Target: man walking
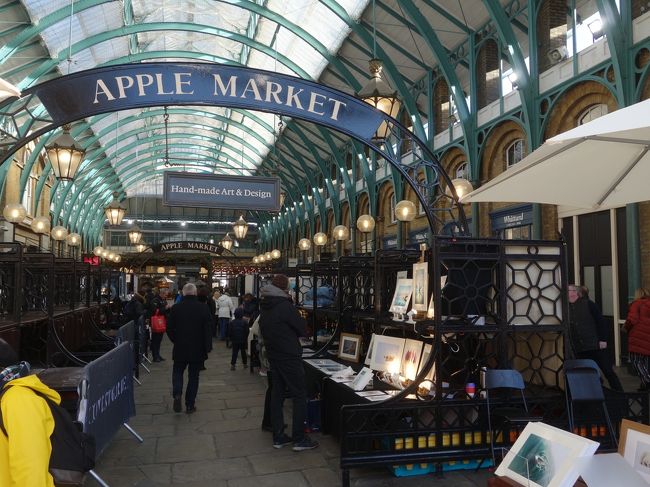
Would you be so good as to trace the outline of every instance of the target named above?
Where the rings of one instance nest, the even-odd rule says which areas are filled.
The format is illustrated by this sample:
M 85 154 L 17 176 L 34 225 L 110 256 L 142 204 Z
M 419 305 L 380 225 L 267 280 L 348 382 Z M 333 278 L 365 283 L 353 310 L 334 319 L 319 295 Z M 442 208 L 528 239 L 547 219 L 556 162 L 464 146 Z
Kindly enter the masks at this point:
M 288 286 L 288 279 L 286 275 L 279 274 L 274 276 L 271 283 L 261 290 L 260 319 L 260 327 L 271 369 L 273 373 L 273 386 L 271 390 L 271 419 L 273 431 L 273 448 L 281 448 L 293 442 L 293 451 L 301 451 L 316 448 L 319 444 L 304 434 L 304 425 L 306 418 L 307 402 L 301 344 L 298 337 L 306 335 L 306 323 L 293 305 L 287 292 Z M 292 438 L 284 433 L 283 402 L 285 390 L 288 390 L 293 402 Z
M 618 391 L 623 391 L 620 381 L 613 369 L 613 365 L 607 350 L 607 333 L 606 326 L 601 313 L 596 304 L 589 300 L 586 288 L 573 285 L 568 285 L 568 292 L 571 344 L 577 358 L 594 360 L 608 381 L 611 389 Z
M 197 288 L 193 283 L 188 283 L 182 288 L 183 297 L 182 301 L 172 307 L 169 316 L 167 326 L 167 334 L 174 345 L 172 353 L 173 363 L 172 382 L 174 403 L 173 408 L 175 412 L 181 412 L 184 371 L 188 367 L 188 381 L 185 396 L 186 413 L 190 414 L 196 411 L 195 402 L 199 384 L 199 372 L 203 363 L 207 358 L 207 354 L 211 347 L 212 317 L 207 306 L 197 300 Z

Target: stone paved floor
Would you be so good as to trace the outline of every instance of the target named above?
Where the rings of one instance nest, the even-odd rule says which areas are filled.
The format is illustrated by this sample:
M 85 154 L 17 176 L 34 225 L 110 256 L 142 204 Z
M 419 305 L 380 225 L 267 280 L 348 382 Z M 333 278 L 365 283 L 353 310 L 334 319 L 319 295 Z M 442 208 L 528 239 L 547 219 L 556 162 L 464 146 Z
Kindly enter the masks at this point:
M 240 366 L 236 371 L 229 371 L 230 352 L 222 342 L 217 342 L 201 375 L 195 415 L 172 412 L 171 383 L 171 345 L 165 337 L 161 354 L 169 360 L 151 365 L 151 374 L 141 373 L 141 385 L 135 388 L 137 414 L 129 424 L 145 439 L 141 445 L 125 429 L 120 432 L 99 459 L 96 470 L 111 487 L 174 487 L 331 487 L 340 485 L 339 448 L 337 441 L 329 436 L 318 434 L 311 435 L 322 444 L 315 450 L 296 453 L 287 448 L 280 450 L 272 449 L 271 434 L 260 430 L 266 378 L 251 374 Z M 351 484 L 355 487 L 405 487 L 436 486 L 471 487 L 486 486 L 487 471 L 448 472 L 441 479 L 431 475 L 396 478 L 386 469 L 352 469 Z M 97 486 L 96 481 L 88 480 L 86 486 Z

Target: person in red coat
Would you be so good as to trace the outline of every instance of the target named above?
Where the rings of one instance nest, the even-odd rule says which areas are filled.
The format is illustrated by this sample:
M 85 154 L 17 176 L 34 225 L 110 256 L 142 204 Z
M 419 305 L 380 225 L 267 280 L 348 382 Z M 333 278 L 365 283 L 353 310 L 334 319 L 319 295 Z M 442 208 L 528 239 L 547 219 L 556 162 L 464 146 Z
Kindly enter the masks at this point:
M 645 391 L 650 390 L 650 368 L 649 364 L 650 354 L 650 294 L 645 288 L 638 288 L 635 293 L 635 300 L 630 304 L 626 321 L 624 327 L 628 334 L 628 345 L 629 357 L 639 376 L 642 381 L 641 391 Z

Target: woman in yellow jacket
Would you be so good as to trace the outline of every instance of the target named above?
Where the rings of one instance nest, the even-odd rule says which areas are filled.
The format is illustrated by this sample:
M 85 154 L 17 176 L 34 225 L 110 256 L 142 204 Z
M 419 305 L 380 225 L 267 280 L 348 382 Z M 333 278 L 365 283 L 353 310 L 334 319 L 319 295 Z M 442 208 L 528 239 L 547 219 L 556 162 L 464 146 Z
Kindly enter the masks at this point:
M 4 340 L 0 339 L 0 388 L 3 392 L 0 401 L 2 420 L 7 436 L 0 429 L 0 487 L 54 487 L 53 479 L 48 470 L 51 451 L 50 437 L 54 429 L 54 421 L 49 407 L 45 400 L 34 392 L 35 391 L 45 395 L 58 404 L 61 400 L 59 394 L 42 383 L 37 376 L 31 375 L 29 363 L 25 362 L 18 363 L 18 357 L 12 349 Z

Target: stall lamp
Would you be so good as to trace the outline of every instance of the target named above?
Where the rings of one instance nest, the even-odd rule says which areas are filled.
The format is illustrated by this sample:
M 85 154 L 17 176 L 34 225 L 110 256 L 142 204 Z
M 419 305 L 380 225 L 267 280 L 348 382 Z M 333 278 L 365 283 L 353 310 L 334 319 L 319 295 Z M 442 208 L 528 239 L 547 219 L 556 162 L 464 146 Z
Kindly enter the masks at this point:
M 101 256 L 103 258 L 108 258 L 109 252 L 107 249 L 102 249 Z
M 259 263 L 263 263 L 265 262 L 265 258 L 264 254 L 262 254 L 258 256 L 258 261 Z
M 51 234 L 52 238 L 57 241 L 61 241 L 65 240 L 68 234 L 68 232 L 66 228 L 62 226 L 56 226 L 52 229 Z
M 276 259 L 280 259 L 281 255 L 281 251 L 277 249 L 275 249 L 270 253 L 272 254 L 272 258 L 278 260 Z
M 136 245 L 136 249 L 138 253 L 144 252 L 147 248 L 146 244 L 140 243 Z
M 265 261 L 269 261 L 273 259 L 272 252 L 271 253 L 270 251 L 265 253 Z
M 40 216 L 33 219 L 31 224 L 31 228 L 35 233 L 40 234 L 46 234 L 50 233 L 50 219 L 44 216 Z
M 313 238 L 314 244 L 318 246 L 322 246 L 326 244 L 327 242 L 327 236 L 324 232 L 319 232 L 315 234 Z
M 96 246 L 93 250 L 93 254 L 96 256 L 101 257 L 103 253 L 104 249 L 100 246 Z
M 473 187 L 470 181 L 464 178 L 457 178 L 450 181 L 454 187 L 457 196 L 459 200 L 463 200 L 461 199 L 468 194 L 473 191 Z
M 253 264 L 257 264 L 259 263 L 259 259 L 258 256 L 254 256 L 252 260 Z
M 121 260 L 121 256 L 119 255 L 115 255 L 114 259 L 113 259 L 115 263 L 119 263 Z
M 107 220 L 108 218 L 109 225 L 116 226 L 120 225 L 126 213 L 126 207 L 118 201 L 119 193 L 114 191 L 112 201 L 105 209 L 105 213 Z
M 224 249 L 229 250 L 232 248 L 233 244 L 234 243 L 232 238 L 227 233 L 221 241 L 220 243 Z
M 365 233 L 370 233 L 374 230 L 375 226 L 375 219 L 370 215 L 361 215 L 357 220 L 357 228 L 360 232 Z
M 415 217 L 417 212 L 416 205 L 412 201 L 408 200 L 402 200 L 396 204 L 395 209 L 395 216 L 397 220 L 404 222 L 408 222 L 412 221 Z
M 69 246 L 74 247 L 76 247 L 80 246 L 81 242 L 81 236 L 77 233 L 69 233 L 66 238 L 66 242 Z
M 74 140 L 70 134 L 70 125 L 67 124 L 63 126 L 63 132 L 53 143 L 46 147 L 46 152 L 56 179 L 60 181 L 69 181 L 73 180 L 82 161 L 85 155 L 85 150 Z
M 242 240 L 245 238 L 248 231 L 248 225 L 241 214 L 239 218 L 233 225 L 233 231 L 237 239 Z
M 298 245 L 299 249 L 303 251 L 306 251 L 310 249 L 311 247 L 311 241 L 307 238 L 303 238 L 299 240 Z
M 333 232 L 335 240 L 339 241 L 348 240 L 350 235 L 350 232 L 348 227 L 344 225 L 337 225 L 333 230 Z
M 135 245 L 139 243 L 143 235 L 140 229 L 137 225 L 133 225 L 129 231 L 127 233 L 128 238 L 132 245 Z
M 27 215 L 27 212 L 23 205 L 19 203 L 11 203 L 6 205 L 3 211 L 3 215 L 6 220 L 12 223 L 20 223 L 24 220 Z

